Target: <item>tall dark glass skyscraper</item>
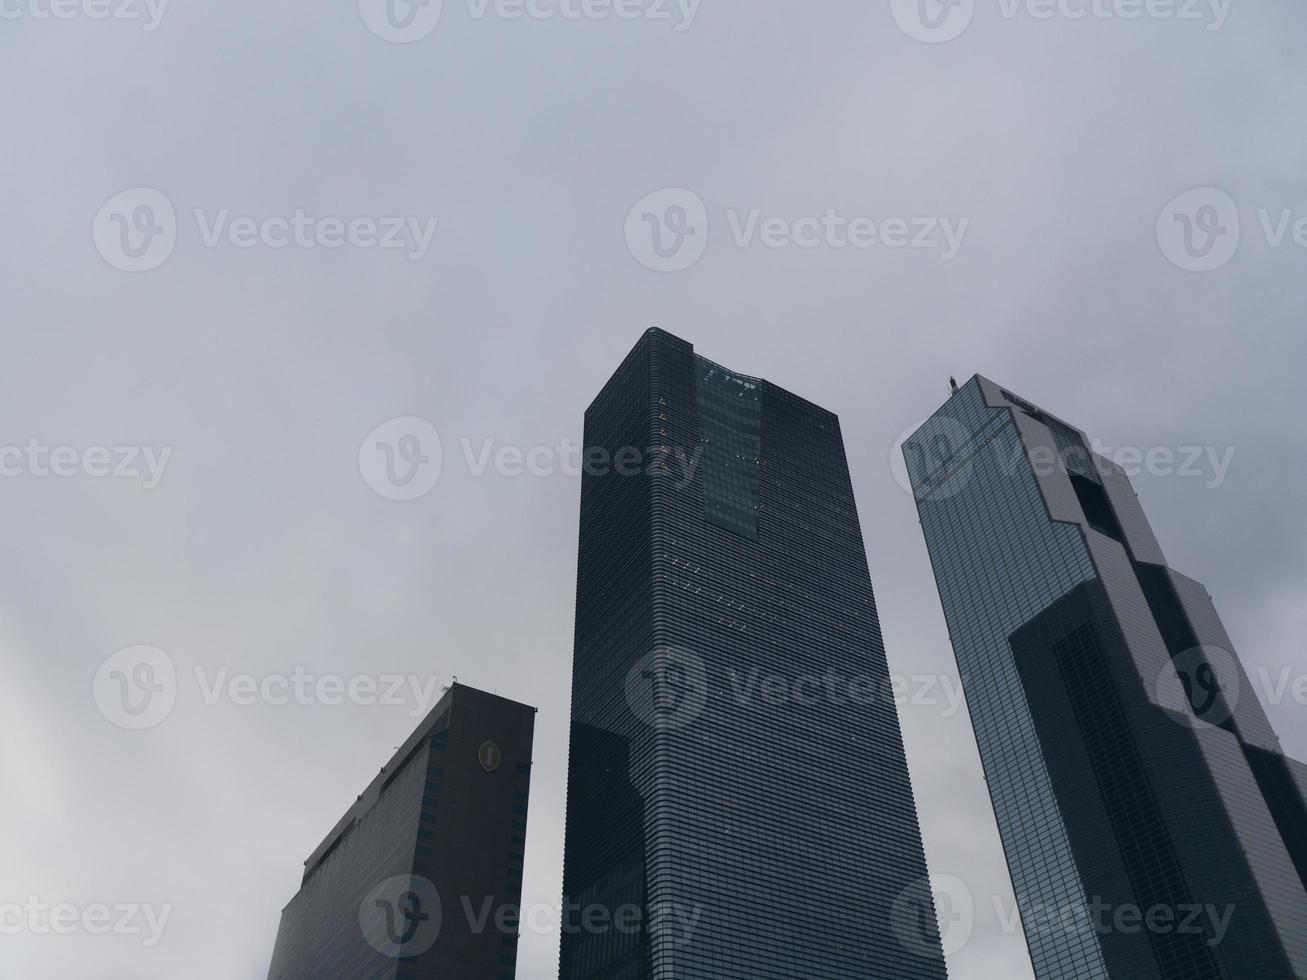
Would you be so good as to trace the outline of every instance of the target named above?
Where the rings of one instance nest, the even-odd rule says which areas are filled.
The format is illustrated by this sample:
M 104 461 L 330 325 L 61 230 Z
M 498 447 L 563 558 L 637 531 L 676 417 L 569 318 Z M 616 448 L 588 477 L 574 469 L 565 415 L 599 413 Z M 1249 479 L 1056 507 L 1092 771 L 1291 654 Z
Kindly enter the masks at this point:
M 304 864 L 301 888 L 283 911 L 268 980 L 513 980 L 515 974 L 535 709 L 455 683 Z
M 1276 980 L 1307 976 L 1307 768 L 1285 757 L 1203 586 L 1168 567 L 1123 469 L 1091 450 L 1082 432 L 982 377 L 974 377 L 904 444 L 904 452 L 967 698 L 1036 974 L 1042 980 L 1071 978 Z
M 640 340 L 586 413 L 564 886 L 568 911 L 560 948 L 562 980 L 745 980 L 887 978 L 941 978 L 946 975 L 937 935 L 929 928 L 895 929 L 895 913 L 906 906 L 933 923 L 920 835 L 838 418 L 767 381 L 741 375 L 695 354 L 692 344 L 653 329 Z

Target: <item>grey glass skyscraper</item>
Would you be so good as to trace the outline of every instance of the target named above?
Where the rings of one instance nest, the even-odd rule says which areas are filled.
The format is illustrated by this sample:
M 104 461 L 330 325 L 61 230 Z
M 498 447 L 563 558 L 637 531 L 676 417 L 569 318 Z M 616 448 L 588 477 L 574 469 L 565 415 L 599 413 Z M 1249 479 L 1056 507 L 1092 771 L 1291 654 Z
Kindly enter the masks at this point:
M 1042 980 L 1070 978 L 1287 978 L 1307 976 L 1307 768 L 1285 757 L 1203 586 L 1168 567 L 1124 470 L 1091 450 L 1082 432 L 978 375 L 956 393 L 903 447 L 1037 975 Z
M 837 416 L 767 382 L 741 375 L 695 354 L 692 344 L 652 329 L 638 343 L 586 412 L 564 885 L 568 909 L 560 948 L 562 980 L 943 978 L 946 974 L 927 889 L 923 898 L 924 855 L 841 433 Z
M 306 861 L 300 889 L 283 911 L 268 979 L 284 980 L 513 980 L 515 975 L 535 708 L 455 683 Z

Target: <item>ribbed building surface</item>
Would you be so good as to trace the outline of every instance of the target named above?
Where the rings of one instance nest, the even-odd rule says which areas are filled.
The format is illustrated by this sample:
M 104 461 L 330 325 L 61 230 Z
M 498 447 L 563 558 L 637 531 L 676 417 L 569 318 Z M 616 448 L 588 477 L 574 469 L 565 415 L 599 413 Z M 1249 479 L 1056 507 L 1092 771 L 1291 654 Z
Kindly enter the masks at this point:
M 284 909 L 268 978 L 277 980 L 514 980 L 515 976 L 535 709 L 457 683 L 450 689 L 307 860 L 300 890 Z
M 904 451 L 1037 976 L 1042 980 L 1282 980 L 1307 976 L 1307 796 L 1299 765 L 1283 756 L 1260 703 L 1203 586 L 1169 568 L 1123 470 L 1089 449 L 1083 433 L 979 375 L 962 388 L 904 444 Z
M 588 410 L 584 429 L 590 464 L 583 479 L 564 888 L 571 908 L 638 908 L 639 930 L 563 929 L 562 980 L 849 980 L 856 977 L 941 978 L 946 975 L 931 904 L 920 835 L 838 418 L 767 381 L 745 376 L 698 356 L 690 344 L 657 329 L 645 334 Z

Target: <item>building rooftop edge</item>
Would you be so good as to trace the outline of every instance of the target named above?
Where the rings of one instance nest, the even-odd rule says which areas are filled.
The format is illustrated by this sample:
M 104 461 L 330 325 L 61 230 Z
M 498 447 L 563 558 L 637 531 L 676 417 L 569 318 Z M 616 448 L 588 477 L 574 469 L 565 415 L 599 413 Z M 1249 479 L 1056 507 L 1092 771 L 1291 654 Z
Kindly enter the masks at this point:
M 454 680 L 445 691 L 442 696 L 364 789 L 303 863 L 306 869 L 325 853 L 351 824 L 369 810 L 380 794 L 381 788 L 395 766 L 403 762 L 449 712 L 457 692 L 467 692 L 475 696 L 499 701 L 536 715 L 539 709 L 533 706 L 467 685 Z

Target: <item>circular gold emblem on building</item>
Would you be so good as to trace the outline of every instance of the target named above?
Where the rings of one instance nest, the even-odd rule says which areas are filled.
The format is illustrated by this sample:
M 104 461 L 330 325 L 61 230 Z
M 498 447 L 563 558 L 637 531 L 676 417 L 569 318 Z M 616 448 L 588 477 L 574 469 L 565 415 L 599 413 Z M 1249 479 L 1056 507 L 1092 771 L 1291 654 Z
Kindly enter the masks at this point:
M 496 742 L 488 741 L 481 745 L 478 751 L 478 758 L 481 766 L 487 774 L 495 772 L 502 765 L 502 753 Z

